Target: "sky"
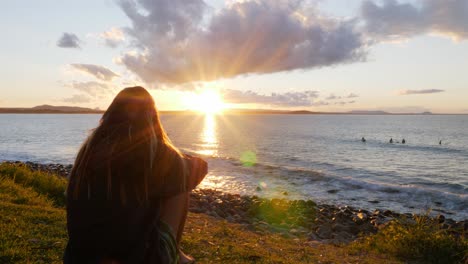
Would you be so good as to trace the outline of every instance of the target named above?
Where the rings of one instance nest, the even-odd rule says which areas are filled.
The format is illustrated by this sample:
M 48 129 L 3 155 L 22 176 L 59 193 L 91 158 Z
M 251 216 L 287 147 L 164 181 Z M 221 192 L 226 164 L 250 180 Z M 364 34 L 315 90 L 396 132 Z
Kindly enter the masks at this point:
M 106 109 L 116 94 L 125 87 L 140 85 L 150 90 L 159 110 L 178 110 L 193 109 L 202 104 L 218 104 L 221 99 L 226 107 L 326 111 L 381 110 L 396 112 L 468 113 L 468 0 L 278 0 L 133 0 L 31 1 L 17 0 L 4 2 L 0 11 L 0 30 L 2 37 L 0 44 L 0 107 L 30 107 L 43 104 L 79 106 Z

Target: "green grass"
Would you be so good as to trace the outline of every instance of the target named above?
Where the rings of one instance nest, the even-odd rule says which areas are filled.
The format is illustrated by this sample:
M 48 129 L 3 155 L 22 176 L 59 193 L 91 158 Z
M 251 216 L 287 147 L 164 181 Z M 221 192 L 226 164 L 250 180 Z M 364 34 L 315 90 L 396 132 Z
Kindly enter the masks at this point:
M 404 223 L 397 223 L 390 225 L 375 236 L 367 237 L 350 245 L 339 246 L 310 241 L 305 238 L 292 238 L 276 233 L 271 233 L 255 230 L 252 226 L 235 224 L 204 214 L 195 214 L 189 213 L 182 244 L 184 251 L 193 256 L 201 263 L 403 263 L 414 260 L 424 263 L 454 263 L 461 260 L 466 252 L 466 240 L 457 240 L 427 223 L 417 222 L 416 226 Z M 67 182 L 58 176 L 39 172 L 33 172 L 23 166 L 0 164 L 0 263 L 60 263 L 67 240 L 64 190 Z
M 45 196 L 53 202 L 57 206 L 64 206 L 66 201 L 64 194 L 66 189 L 67 181 L 62 177 L 60 177 L 46 173 L 37 171 L 33 172 L 28 168 L 23 165 L 0 164 L 0 178 L 4 180 L 5 179 L 9 179 L 13 181 L 17 184 L 23 187 L 30 187 L 34 192 Z
M 0 263 L 59 263 L 67 240 L 66 228 L 65 211 L 61 209 L 45 206 L 17 204 L 12 203 L 0 202 Z
M 66 184 L 65 180 L 44 173 L 32 172 L 26 168 L 19 166 L 0 164 L 0 263 L 57 263 L 61 261 L 61 257 L 67 240 L 63 192 Z
M 197 259 L 199 263 L 364 263 L 404 263 L 380 253 L 368 252 L 351 253 L 347 246 L 339 246 L 310 241 L 304 238 L 288 238 L 278 234 L 262 234 L 242 225 L 229 223 L 224 220 L 220 220 L 204 214 L 189 214 L 189 218 L 185 230 L 186 232 L 183 238 L 182 247 L 184 251 L 190 254 Z
M 396 257 L 402 260 L 409 260 L 421 263 L 468 263 L 468 241 L 462 230 L 457 230 L 457 233 L 463 235 L 456 235 L 448 229 L 443 229 L 436 219 L 432 219 L 426 215 L 421 215 L 414 219 L 410 218 L 401 218 L 391 222 L 376 234 L 366 238 L 360 243 L 355 245 L 355 249 L 366 250 L 372 250 L 378 252 L 382 252 Z

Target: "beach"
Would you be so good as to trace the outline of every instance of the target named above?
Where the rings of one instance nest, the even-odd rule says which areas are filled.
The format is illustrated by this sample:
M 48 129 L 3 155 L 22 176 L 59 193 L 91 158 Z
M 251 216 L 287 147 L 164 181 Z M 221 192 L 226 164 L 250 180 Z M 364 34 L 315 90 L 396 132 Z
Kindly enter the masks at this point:
M 279 233 L 292 238 L 297 237 L 305 238 L 312 241 L 319 241 L 325 243 L 340 244 L 352 242 L 360 237 L 376 233 L 391 221 L 404 219 L 408 221 L 414 221 L 419 217 L 430 217 L 425 215 L 395 212 L 390 210 L 366 210 L 366 208 L 357 208 L 350 206 L 340 206 L 318 203 L 311 200 L 303 200 L 271 199 L 222 192 L 210 189 L 203 189 L 197 188 L 191 192 L 189 211 L 193 213 L 201 213 L 230 222 L 243 225 L 260 233 Z M 41 164 L 29 162 L 11 161 L 2 163 L 18 166 L 24 166 L 34 171 L 40 171 L 66 178 L 71 171 L 73 165 L 51 164 Z M 445 229 L 449 230 L 458 236 L 468 237 L 468 219 L 456 221 L 439 213 L 434 219 Z

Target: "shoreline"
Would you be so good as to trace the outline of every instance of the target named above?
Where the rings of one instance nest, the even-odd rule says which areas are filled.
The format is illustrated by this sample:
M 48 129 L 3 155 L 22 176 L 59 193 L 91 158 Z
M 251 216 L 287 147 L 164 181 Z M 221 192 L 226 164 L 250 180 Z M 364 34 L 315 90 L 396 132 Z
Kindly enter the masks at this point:
M 210 189 L 194 189 L 191 194 L 189 211 L 193 213 L 201 213 L 241 225 L 260 233 L 279 233 L 290 238 L 306 238 L 310 240 L 336 244 L 349 243 L 363 236 L 374 234 L 393 220 L 404 219 L 412 222 L 421 215 L 408 213 L 401 214 L 390 210 L 377 210 L 371 211 L 350 206 L 340 206 L 325 204 L 318 204 L 311 200 L 266 199 L 255 196 L 242 196 L 238 194 L 232 194 Z M 40 171 L 67 177 L 71 171 L 72 165 L 52 164 L 42 164 L 30 162 L 12 161 L 4 161 L 0 163 L 14 164 L 27 167 L 34 171 Z M 451 230 L 455 234 L 467 237 L 468 220 L 455 221 L 440 214 L 433 218 L 445 229 Z

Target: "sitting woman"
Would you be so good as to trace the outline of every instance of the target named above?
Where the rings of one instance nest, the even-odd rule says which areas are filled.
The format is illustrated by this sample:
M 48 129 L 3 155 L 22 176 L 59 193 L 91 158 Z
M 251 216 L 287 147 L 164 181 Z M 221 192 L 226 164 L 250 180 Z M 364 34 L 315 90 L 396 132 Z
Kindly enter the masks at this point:
M 64 256 L 64 263 L 188 263 L 195 262 L 192 258 L 184 254 L 179 247 L 188 209 L 189 194 L 203 179 L 207 172 L 207 164 L 202 159 L 183 154 L 172 145 L 160 122 L 153 98 L 143 87 L 131 87 L 123 90 L 118 94 L 102 117 L 99 125 L 92 133 L 82 146 L 78 154 L 70 176 L 67 192 L 67 224 L 69 240 Z

